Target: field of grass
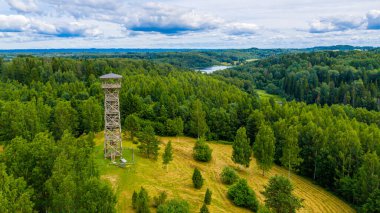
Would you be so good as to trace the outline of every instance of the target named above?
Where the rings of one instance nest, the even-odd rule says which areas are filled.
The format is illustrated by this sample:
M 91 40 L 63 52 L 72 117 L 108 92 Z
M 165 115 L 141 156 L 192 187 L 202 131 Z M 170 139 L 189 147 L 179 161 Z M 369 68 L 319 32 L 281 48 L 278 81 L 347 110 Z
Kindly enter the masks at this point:
M 224 166 L 231 166 L 236 168 L 240 176 L 247 179 L 250 185 L 254 190 L 261 203 L 264 203 L 264 198 L 260 193 L 268 181 L 269 177 L 278 174 L 287 176 L 287 170 L 278 166 L 274 166 L 264 177 L 258 169 L 254 161 L 251 161 L 251 166 L 246 169 L 241 169 L 233 163 L 231 159 L 232 147 L 228 145 L 209 143 L 213 151 L 213 158 L 211 162 L 207 163 L 202 163 L 194 161 L 192 157 L 192 148 L 196 139 L 185 137 L 163 137 L 159 139 L 162 141 L 160 155 L 164 149 L 164 145 L 171 139 L 173 147 L 174 159 L 169 165 L 168 173 L 162 166 L 162 161 L 161 154 L 157 161 L 142 158 L 136 153 L 135 158 L 136 164 L 128 168 L 120 168 L 110 164 L 110 161 L 103 159 L 102 146 L 103 148 L 103 134 L 99 133 L 96 137 L 96 150 L 97 162 L 100 167 L 102 179 L 109 181 L 112 186 L 117 193 L 118 197 L 117 212 L 132 212 L 131 199 L 133 191 L 138 189 L 142 186 L 148 190 L 150 198 L 162 191 L 168 192 L 168 199 L 179 197 L 189 201 L 191 208 L 191 212 L 198 212 L 202 204 L 205 192 L 208 187 L 213 191 L 212 202 L 209 208 L 210 212 L 248 212 L 250 211 L 234 206 L 226 197 L 228 187 L 222 184 L 219 177 L 221 171 Z M 308 180 L 293 174 L 292 173 L 291 180 L 295 187 L 295 194 L 304 199 L 304 208 L 299 212 L 355 212 L 351 207 L 330 193 L 320 187 L 313 184 Z M 202 189 L 198 190 L 193 188 L 191 179 L 193 170 L 196 166 L 199 168 L 205 180 Z M 127 141 L 123 143 L 123 147 L 136 147 L 131 142 Z M 125 155 L 130 161 L 130 151 L 126 151 Z
M 255 90 L 261 99 L 265 99 L 274 98 L 275 101 L 279 101 L 284 102 L 285 100 L 285 99 L 277 95 L 270 94 L 268 93 L 264 90 L 255 89 Z
M 4 152 L 3 151 L 3 145 L 0 145 L 0 153 Z

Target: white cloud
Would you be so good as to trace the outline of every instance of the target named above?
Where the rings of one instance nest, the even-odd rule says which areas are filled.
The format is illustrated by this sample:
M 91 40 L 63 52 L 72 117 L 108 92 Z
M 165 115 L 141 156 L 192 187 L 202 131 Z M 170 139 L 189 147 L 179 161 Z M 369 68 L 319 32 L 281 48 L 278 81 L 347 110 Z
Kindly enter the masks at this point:
M 26 30 L 29 26 L 29 19 L 24 16 L 20 15 L 8 15 L 10 16 L 4 15 L 0 15 L 0 31 L 5 32 L 20 32 Z
M 235 36 L 243 35 L 241 36 L 248 35 L 252 35 L 257 33 L 259 29 L 259 28 L 256 24 L 248 23 L 229 23 L 225 25 L 224 30 L 227 34 L 232 35 L 237 35 Z
M 367 18 L 368 23 L 367 28 L 370 29 L 380 29 L 380 10 L 372 10 L 368 12 L 366 16 Z
M 124 17 L 125 22 L 124 26 L 130 30 L 134 31 L 157 32 L 165 34 L 174 34 L 189 31 L 200 31 L 214 29 L 218 27 L 223 21 L 222 19 L 205 14 L 200 13 L 194 10 L 183 8 L 168 6 L 163 4 L 150 2 L 146 4 L 135 14 Z
M 0 32 L 20 32 L 33 33 L 47 35 L 62 37 L 95 37 L 101 35 L 101 31 L 97 27 L 92 25 L 88 23 L 76 21 L 74 22 L 65 22 L 65 21 L 58 23 L 50 23 L 42 21 L 32 18 L 28 18 L 22 15 L 0 15 Z
M 310 27 L 309 31 L 312 33 L 322 33 L 336 31 L 343 31 L 353 29 L 357 29 L 363 26 L 364 22 L 365 24 L 365 19 L 358 17 L 346 16 L 348 17 L 335 17 L 323 18 L 316 20 L 314 20 L 311 24 L 310 22 Z
M 38 8 L 34 0 L 7 0 L 8 3 L 11 8 L 19 12 L 34 12 L 38 10 Z

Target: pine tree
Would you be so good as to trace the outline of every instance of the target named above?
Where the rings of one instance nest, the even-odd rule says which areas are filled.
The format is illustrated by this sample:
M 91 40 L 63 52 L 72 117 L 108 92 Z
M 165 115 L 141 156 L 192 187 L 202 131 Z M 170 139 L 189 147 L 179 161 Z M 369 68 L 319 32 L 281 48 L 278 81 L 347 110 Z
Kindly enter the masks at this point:
M 209 211 L 207 206 L 204 202 L 200 210 L 200 213 L 209 213 Z
M 136 212 L 139 213 L 150 213 L 149 204 L 149 198 L 148 193 L 142 186 L 141 188 L 137 198 L 136 207 Z
M 290 179 L 290 171 L 295 169 L 293 168 L 297 166 L 303 161 L 299 156 L 301 149 L 298 145 L 298 132 L 296 128 L 297 127 L 291 126 L 288 130 L 285 137 L 285 143 L 283 146 L 283 154 L 280 160 L 282 164 L 283 165 L 287 167 L 288 167 L 288 176 Z
M 254 156 L 259 167 L 263 172 L 263 176 L 265 173 L 265 171 L 267 171 L 272 167 L 274 159 L 275 147 L 275 140 L 274 133 L 270 126 L 263 124 L 265 125 L 262 125 L 257 135 L 256 134 L 256 138 L 253 149 L 254 155 Z
M 134 191 L 132 197 L 132 205 L 133 209 L 136 209 L 137 205 L 137 203 L 138 195 L 136 191 Z
M 168 164 L 173 160 L 173 156 L 172 149 L 171 141 L 169 141 L 166 146 L 165 149 L 165 150 L 162 156 L 163 160 L 163 164 L 165 165 L 166 169 L 168 169 Z
M 208 187 L 205 194 L 204 202 L 206 205 L 210 205 L 211 204 L 212 196 L 212 192 Z
M 233 144 L 232 147 L 233 148 L 232 159 L 235 163 L 243 165 L 248 168 L 250 163 L 251 157 L 251 148 L 249 144 L 249 140 L 246 134 L 246 130 L 243 126 L 237 130 L 237 133 Z
M 194 188 L 199 189 L 203 186 L 203 178 L 198 168 L 195 168 L 193 174 L 192 179 L 194 187 Z

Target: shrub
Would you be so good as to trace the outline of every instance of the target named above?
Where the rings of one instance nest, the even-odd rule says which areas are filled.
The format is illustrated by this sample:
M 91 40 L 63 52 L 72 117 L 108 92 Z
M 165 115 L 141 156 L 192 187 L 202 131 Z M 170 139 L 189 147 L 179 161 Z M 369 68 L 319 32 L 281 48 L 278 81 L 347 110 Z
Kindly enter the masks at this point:
M 264 187 L 266 189 L 261 193 L 266 197 L 265 202 L 266 206 L 270 207 L 275 212 L 296 212 L 300 208 L 302 208 L 302 204 L 303 200 L 297 197 L 292 194 L 293 188 L 291 183 L 288 178 L 281 176 L 276 175 L 276 176 L 270 178 L 268 185 Z
M 258 212 L 256 213 L 271 213 L 272 212 L 268 207 L 264 205 L 260 205 L 259 208 Z
M 153 197 L 153 206 L 157 208 L 160 205 L 164 203 L 165 203 L 165 201 L 167 197 L 167 193 L 164 191 L 162 192 L 157 196 Z
M 190 212 L 189 207 L 189 205 L 187 201 L 180 199 L 172 199 L 163 204 L 159 205 L 159 206 L 157 209 L 157 213 L 188 213 Z
M 209 146 L 204 140 L 205 139 L 200 139 L 198 140 L 197 140 L 193 149 L 193 156 L 195 160 L 204 162 L 208 162 L 211 160 L 212 156 L 212 150 Z
M 231 199 L 234 204 L 238 206 L 247 208 L 255 212 L 258 210 L 258 202 L 256 196 L 254 192 L 248 185 L 246 179 L 240 179 L 228 189 L 228 193 L 227 194 L 229 199 Z
M 132 197 L 132 205 L 133 209 L 136 209 L 137 205 L 137 201 L 138 195 L 136 192 L 137 191 L 134 191 Z
M 207 205 L 204 203 L 201 208 L 200 211 L 200 213 L 209 213 L 209 211 Z
M 212 195 L 212 191 L 207 188 L 205 196 L 204 201 L 205 204 L 210 205 L 211 201 L 212 197 L 211 199 Z
M 148 193 L 142 186 L 140 190 L 140 191 L 137 196 L 137 198 L 135 202 L 136 208 L 136 212 L 139 213 L 150 213 L 149 204 L 149 198 Z
M 224 167 L 222 172 L 221 175 L 221 181 L 225 184 L 229 185 L 235 183 L 239 178 L 239 177 L 234 169 L 230 167 L 226 166 L 227 167 Z
M 203 186 L 203 178 L 198 168 L 195 168 L 194 171 L 192 178 L 193 183 L 194 187 L 194 188 L 199 189 Z

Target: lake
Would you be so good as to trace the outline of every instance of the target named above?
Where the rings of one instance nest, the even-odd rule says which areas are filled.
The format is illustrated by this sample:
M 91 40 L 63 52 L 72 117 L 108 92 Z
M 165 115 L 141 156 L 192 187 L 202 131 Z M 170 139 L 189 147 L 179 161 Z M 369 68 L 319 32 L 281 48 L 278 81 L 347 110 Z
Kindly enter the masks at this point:
M 215 71 L 222 70 L 226 69 L 231 67 L 232 66 L 227 66 L 218 65 L 214 66 L 208 67 L 200 70 L 198 70 L 206 73 L 211 73 Z

